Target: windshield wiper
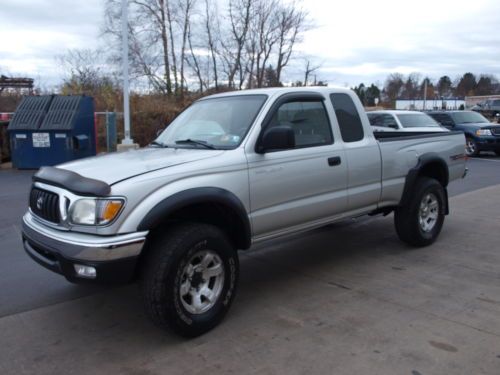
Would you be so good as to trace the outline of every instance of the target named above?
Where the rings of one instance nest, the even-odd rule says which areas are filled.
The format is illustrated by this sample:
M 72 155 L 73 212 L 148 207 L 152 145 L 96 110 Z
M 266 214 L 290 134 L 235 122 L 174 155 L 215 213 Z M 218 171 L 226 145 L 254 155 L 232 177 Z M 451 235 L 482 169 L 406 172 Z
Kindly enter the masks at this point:
M 155 141 L 152 142 L 148 145 L 151 146 L 158 146 L 162 148 L 166 148 L 169 147 L 165 144 L 161 142 Z
M 207 142 L 193 139 L 184 139 L 182 140 L 176 140 L 175 143 L 178 144 L 194 144 L 203 146 L 206 148 L 211 149 L 215 149 L 217 148 L 213 145 Z

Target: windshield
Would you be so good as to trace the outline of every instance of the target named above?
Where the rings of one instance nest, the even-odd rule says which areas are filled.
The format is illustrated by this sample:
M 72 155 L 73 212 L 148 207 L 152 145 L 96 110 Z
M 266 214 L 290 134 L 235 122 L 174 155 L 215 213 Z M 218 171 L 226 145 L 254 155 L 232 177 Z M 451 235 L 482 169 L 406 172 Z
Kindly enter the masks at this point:
M 411 113 L 407 114 L 396 114 L 401 124 L 404 128 L 419 127 L 438 127 L 440 126 L 434 119 L 427 115 L 423 113 Z
M 267 95 L 238 95 L 204 100 L 196 102 L 179 115 L 161 134 L 153 143 L 169 147 L 231 149 L 236 148 L 242 141 L 261 108 L 267 98 Z
M 450 114 L 455 122 L 455 123 L 459 124 L 474 123 L 489 123 L 489 122 L 485 117 L 480 114 L 476 112 L 454 112 L 450 113 Z

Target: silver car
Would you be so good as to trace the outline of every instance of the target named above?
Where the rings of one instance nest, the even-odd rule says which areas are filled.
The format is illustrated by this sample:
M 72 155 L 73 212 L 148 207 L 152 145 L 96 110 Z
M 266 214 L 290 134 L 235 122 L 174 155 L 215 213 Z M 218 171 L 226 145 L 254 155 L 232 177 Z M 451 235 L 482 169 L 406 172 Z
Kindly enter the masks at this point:
M 378 111 L 368 112 L 367 115 L 374 131 L 390 131 L 413 132 L 444 132 L 449 131 L 443 127 L 436 121 L 433 118 L 422 112 L 415 111 L 395 110 L 384 110 Z

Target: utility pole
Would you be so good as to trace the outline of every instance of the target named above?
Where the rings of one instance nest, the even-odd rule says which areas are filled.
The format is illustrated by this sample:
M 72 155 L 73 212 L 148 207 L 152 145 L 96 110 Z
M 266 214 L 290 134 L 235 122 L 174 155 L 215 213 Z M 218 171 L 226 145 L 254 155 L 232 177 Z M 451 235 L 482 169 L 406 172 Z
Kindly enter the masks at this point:
M 123 149 L 136 148 L 139 146 L 131 140 L 130 119 L 129 90 L 129 72 L 128 49 L 128 0 L 122 0 L 122 15 L 121 19 L 122 29 L 122 63 L 123 85 L 123 107 L 124 129 L 124 137 L 118 149 Z
M 425 112 L 426 108 L 427 92 L 427 87 L 428 81 L 426 78 L 424 81 L 424 94 L 423 109 Z

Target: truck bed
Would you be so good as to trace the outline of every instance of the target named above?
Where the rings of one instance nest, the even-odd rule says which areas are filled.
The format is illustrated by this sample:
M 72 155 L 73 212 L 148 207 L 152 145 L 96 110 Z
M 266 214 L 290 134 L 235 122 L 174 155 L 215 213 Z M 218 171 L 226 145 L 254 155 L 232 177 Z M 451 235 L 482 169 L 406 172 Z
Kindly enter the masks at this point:
M 465 170 L 465 137 L 462 131 L 451 131 L 449 132 L 428 132 L 424 133 L 420 132 L 383 132 L 373 133 L 379 145 L 382 163 L 382 183 L 381 206 L 388 205 L 397 204 L 401 197 L 406 175 L 408 174 L 408 170 L 416 166 L 419 162 L 420 156 L 424 154 L 434 154 L 444 161 L 448 164 L 450 181 L 462 177 Z

